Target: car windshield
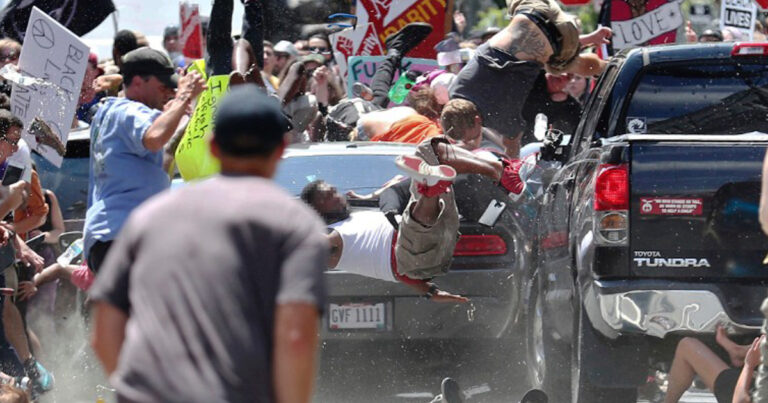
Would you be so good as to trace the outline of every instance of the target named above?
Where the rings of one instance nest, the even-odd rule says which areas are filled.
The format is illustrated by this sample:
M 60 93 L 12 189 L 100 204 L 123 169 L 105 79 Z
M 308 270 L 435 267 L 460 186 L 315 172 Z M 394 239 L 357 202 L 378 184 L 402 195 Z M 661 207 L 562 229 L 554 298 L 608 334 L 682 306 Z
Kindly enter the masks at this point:
M 318 156 L 298 156 L 285 158 L 279 166 L 275 181 L 288 190 L 290 194 L 298 196 L 305 185 L 313 181 L 321 179 L 334 186 L 342 193 L 349 191 L 354 191 L 359 194 L 365 194 L 373 192 L 399 173 L 394 163 L 394 155 L 320 155 Z
M 761 64 L 721 63 L 701 65 L 674 65 L 651 68 L 643 74 L 634 92 L 627 110 L 625 122 L 629 133 L 677 134 L 681 133 L 696 134 L 740 134 L 755 131 L 768 132 L 768 122 L 765 118 L 765 111 L 768 106 L 768 66 Z

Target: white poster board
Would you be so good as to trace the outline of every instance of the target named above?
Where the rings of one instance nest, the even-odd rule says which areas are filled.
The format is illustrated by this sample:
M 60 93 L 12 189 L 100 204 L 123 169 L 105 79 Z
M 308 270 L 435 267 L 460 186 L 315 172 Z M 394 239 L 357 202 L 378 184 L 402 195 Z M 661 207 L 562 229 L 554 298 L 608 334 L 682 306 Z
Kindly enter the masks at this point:
M 618 21 L 611 21 L 611 27 L 613 30 L 612 43 L 614 50 L 620 50 L 641 45 L 659 36 L 668 32 L 677 30 L 685 22 L 681 11 L 682 1 L 672 1 L 637 17 L 628 20 Z
M 722 0 L 721 5 L 721 12 L 720 27 L 721 31 L 727 27 L 738 30 L 742 33 L 741 41 L 753 41 L 755 24 L 757 12 L 757 7 L 752 0 Z
M 37 143 L 35 137 L 28 132 L 30 124 L 36 116 L 46 122 L 52 130 L 65 144 L 75 115 L 78 100 L 88 60 L 90 49 L 80 38 L 36 7 L 31 13 L 21 54 L 18 67 L 26 75 L 45 80 L 45 85 L 37 84 L 26 86 L 13 85 L 11 100 L 11 111 L 25 123 L 25 131 L 23 137 L 32 148 L 56 166 L 60 168 L 63 158 L 53 148 Z

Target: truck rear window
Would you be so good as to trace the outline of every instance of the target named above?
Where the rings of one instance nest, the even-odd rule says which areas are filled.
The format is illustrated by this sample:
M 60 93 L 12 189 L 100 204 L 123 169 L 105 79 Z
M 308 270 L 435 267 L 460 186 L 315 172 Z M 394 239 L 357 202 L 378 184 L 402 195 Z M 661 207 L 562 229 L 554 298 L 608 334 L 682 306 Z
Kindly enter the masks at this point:
M 761 64 L 727 64 L 718 59 L 719 64 L 691 65 L 669 65 L 650 67 L 644 71 L 632 96 L 621 124 L 625 125 L 625 133 L 684 134 L 740 134 L 755 131 L 768 132 L 768 66 Z

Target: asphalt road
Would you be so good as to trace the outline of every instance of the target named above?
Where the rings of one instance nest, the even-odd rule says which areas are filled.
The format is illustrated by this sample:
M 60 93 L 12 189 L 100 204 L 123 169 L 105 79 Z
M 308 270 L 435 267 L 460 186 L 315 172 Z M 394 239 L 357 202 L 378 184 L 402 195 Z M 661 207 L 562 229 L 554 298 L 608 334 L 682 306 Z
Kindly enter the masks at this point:
M 467 397 L 465 402 L 492 403 L 517 403 L 528 388 L 525 365 L 521 348 L 502 348 L 498 344 L 477 342 L 462 344 L 401 343 L 390 342 L 335 342 L 324 343 L 321 350 L 319 376 L 317 381 L 314 403 L 362 403 L 366 402 L 399 403 L 428 403 L 439 392 L 440 382 L 446 375 L 456 379 Z M 717 403 L 712 394 L 706 391 L 692 389 L 682 398 L 681 403 Z M 646 399 L 638 403 L 647 403 Z

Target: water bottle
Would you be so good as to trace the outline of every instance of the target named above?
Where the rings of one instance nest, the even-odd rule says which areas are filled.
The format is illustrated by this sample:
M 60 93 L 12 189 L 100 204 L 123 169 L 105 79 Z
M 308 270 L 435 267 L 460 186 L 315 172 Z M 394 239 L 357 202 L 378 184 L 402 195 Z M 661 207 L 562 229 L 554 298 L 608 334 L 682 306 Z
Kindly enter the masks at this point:
M 64 267 L 68 265 L 77 257 L 83 252 L 83 240 L 84 239 L 80 238 L 75 241 L 68 247 L 64 253 L 57 258 L 57 262 L 60 266 Z
M 404 74 L 401 74 L 399 78 L 394 85 L 389 91 L 388 96 L 391 101 L 396 104 L 401 104 L 406 98 L 408 94 L 413 87 L 415 83 L 416 78 L 418 78 L 418 72 L 409 71 Z
M 548 119 L 546 115 L 542 113 L 538 113 L 535 117 L 534 131 L 534 135 L 536 139 L 540 141 L 544 140 L 546 134 L 547 128 Z

